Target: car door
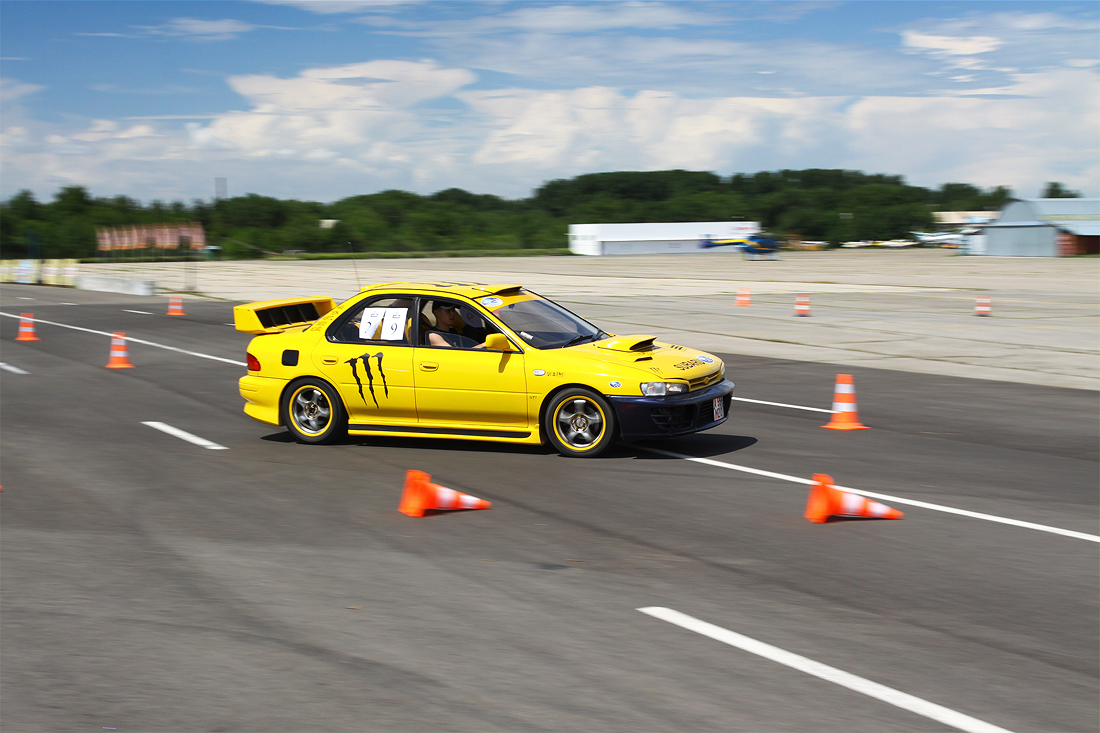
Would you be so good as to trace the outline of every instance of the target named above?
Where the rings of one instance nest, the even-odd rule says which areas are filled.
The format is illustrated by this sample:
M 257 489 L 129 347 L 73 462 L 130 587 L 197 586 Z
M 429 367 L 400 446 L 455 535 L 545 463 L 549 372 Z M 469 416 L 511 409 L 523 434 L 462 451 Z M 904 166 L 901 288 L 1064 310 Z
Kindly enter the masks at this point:
M 414 350 L 410 339 L 415 331 L 413 321 L 415 297 L 387 295 L 369 299 L 351 309 L 328 328 L 325 339 L 314 349 L 314 359 L 318 368 L 339 390 L 349 413 L 349 429 L 355 430 L 357 424 L 378 425 L 415 425 L 417 417 L 412 368 Z
M 523 352 L 517 351 L 493 351 L 482 348 L 472 348 L 475 339 L 455 339 L 456 346 L 433 346 L 428 344 L 422 329 L 419 342 L 414 349 L 414 378 L 417 412 L 422 426 L 433 425 L 458 429 L 473 429 L 492 427 L 520 430 L 528 427 L 529 422 Z M 474 311 L 466 304 L 460 309 L 467 321 L 477 318 L 481 321 L 465 330 L 476 332 L 483 343 L 486 335 L 502 331 L 483 313 Z M 425 299 L 421 298 L 421 324 L 434 325 L 433 306 L 449 299 Z

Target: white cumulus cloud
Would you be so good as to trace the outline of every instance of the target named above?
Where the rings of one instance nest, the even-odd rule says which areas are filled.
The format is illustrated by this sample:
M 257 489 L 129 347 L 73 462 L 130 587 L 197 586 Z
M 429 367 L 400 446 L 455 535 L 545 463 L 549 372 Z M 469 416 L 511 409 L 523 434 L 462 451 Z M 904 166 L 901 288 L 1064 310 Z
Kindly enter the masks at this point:
M 995 50 L 1004 44 L 1003 40 L 989 36 L 972 36 L 962 37 L 924 34 L 913 31 L 905 31 L 902 35 L 904 44 L 908 47 L 955 56 L 971 55 L 980 54 Z

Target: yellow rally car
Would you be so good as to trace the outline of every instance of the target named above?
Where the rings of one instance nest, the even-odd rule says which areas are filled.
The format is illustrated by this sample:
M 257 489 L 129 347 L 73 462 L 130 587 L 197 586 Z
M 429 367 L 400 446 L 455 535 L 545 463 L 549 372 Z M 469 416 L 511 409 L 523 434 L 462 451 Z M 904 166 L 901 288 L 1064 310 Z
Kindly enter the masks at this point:
M 688 434 L 721 425 L 729 413 L 734 385 L 724 378 L 724 364 L 716 357 L 680 346 L 659 343 L 650 335 L 615 336 L 606 333 L 553 302 L 516 285 L 442 282 L 372 285 L 338 306 L 331 298 L 283 299 L 236 306 L 236 330 L 256 335 L 247 349 L 248 374 L 238 382 L 246 414 L 266 424 L 285 425 L 300 442 L 326 443 L 344 434 L 437 437 L 524 443 L 551 443 L 563 456 L 597 456 L 620 438 L 627 441 Z

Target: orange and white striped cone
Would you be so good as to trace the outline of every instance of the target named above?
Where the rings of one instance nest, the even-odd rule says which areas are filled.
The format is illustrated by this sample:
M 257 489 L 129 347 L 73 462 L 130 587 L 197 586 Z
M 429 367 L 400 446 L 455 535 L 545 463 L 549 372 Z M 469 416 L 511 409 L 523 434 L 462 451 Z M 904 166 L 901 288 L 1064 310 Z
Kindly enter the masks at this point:
M 744 306 L 746 307 L 751 306 L 751 292 L 747 288 L 738 290 L 735 302 L 735 306 Z
M 800 294 L 796 296 L 794 315 L 808 317 L 811 315 L 810 308 L 810 296 L 807 294 Z
M 167 312 L 167 316 L 185 316 L 186 314 L 183 309 L 183 302 L 181 297 L 170 296 L 170 301 L 169 308 Z
M 408 469 L 402 498 L 399 507 L 400 512 L 413 517 L 422 517 L 429 511 L 480 509 L 487 509 L 491 507 L 491 503 L 473 496 L 431 483 L 429 473 Z
M 986 297 L 976 298 L 974 316 L 991 316 L 991 299 Z
M 129 360 L 125 336 L 125 332 L 113 332 L 112 337 L 109 361 L 105 368 L 117 369 L 122 368 L 134 368 L 134 366 Z
M 824 474 L 814 474 L 812 486 L 804 515 L 810 521 L 816 523 L 824 523 L 832 516 L 870 518 L 899 519 L 905 516 L 902 512 L 854 493 L 839 490 L 834 485 L 832 477 Z
M 848 430 L 869 429 L 859 422 L 857 404 L 852 375 L 846 374 L 838 374 L 836 380 L 833 405 L 833 417 L 827 425 L 820 427 L 838 430 Z
M 21 313 L 18 334 L 15 341 L 39 341 L 41 340 L 35 333 L 33 313 Z

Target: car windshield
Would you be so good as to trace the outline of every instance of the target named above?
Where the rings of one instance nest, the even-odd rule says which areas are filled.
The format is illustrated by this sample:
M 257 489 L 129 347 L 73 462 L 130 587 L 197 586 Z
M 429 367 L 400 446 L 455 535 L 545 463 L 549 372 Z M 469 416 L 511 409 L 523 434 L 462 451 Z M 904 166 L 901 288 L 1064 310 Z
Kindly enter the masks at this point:
M 608 336 L 603 331 L 566 310 L 560 306 L 547 300 L 533 299 L 518 302 L 492 310 L 494 314 L 527 343 L 538 349 L 549 349 L 560 348 L 599 340 Z

